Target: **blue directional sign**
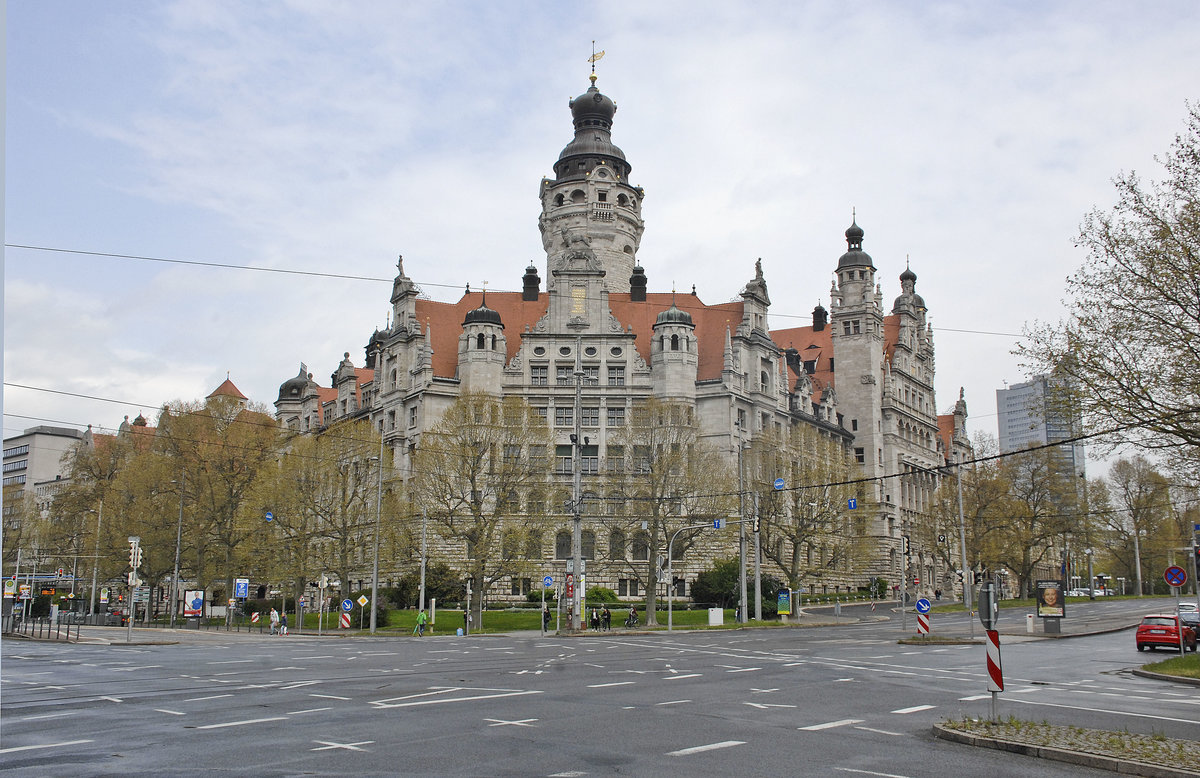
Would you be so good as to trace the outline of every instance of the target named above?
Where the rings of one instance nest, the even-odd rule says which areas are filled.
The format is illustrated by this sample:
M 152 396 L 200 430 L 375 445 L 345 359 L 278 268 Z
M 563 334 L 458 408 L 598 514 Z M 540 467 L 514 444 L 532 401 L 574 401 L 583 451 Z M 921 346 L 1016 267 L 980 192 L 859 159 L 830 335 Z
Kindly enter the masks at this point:
M 785 480 L 782 478 L 776 478 L 773 482 L 773 488 L 776 490 L 780 490 L 784 489 L 785 485 Z
M 341 606 L 342 610 L 346 612 L 350 612 L 353 607 L 353 602 L 349 598 L 342 600 Z
M 235 579 L 235 598 L 248 598 L 248 579 Z
M 931 608 L 931 602 L 926 598 L 922 597 L 915 602 L 915 607 L 919 614 L 927 614 Z
M 265 514 L 265 518 L 268 522 L 272 521 L 274 517 L 272 512 L 268 511 Z
M 544 587 L 549 588 L 553 583 L 553 576 L 548 575 L 543 578 L 543 583 Z
M 848 509 L 852 510 L 857 508 L 857 498 L 849 498 L 848 503 Z
M 722 529 L 724 525 L 726 520 L 718 518 L 719 519 L 714 519 L 713 524 L 714 529 Z

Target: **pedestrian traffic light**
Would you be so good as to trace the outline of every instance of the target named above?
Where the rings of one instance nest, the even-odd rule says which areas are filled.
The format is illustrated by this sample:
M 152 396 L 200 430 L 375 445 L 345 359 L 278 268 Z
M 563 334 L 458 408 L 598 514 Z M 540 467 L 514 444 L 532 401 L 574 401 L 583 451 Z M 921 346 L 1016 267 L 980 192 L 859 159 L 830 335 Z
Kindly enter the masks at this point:
M 961 585 L 964 581 L 964 574 L 962 570 L 956 571 L 958 582 Z
M 753 520 L 752 527 L 754 533 L 759 533 L 760 529 L 760 518 L 756 515 Z

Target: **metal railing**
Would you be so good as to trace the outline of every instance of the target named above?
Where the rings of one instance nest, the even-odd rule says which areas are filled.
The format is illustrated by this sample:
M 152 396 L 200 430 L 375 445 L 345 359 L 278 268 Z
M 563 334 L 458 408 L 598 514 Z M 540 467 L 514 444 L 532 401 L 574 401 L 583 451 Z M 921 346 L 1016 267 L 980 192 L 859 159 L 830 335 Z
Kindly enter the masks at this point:
M 80 635 L 80 625 L 71 623 L 55 622 L 48 617 L 42 617 L 22 619 L 17 618 L 15 614 L 8 614 L 1 620 L 3 635 L 18 635 L 40 640 L 55 640 L 72 641 L 72 627 L 74 627 L 74 640 L 78 642 Z

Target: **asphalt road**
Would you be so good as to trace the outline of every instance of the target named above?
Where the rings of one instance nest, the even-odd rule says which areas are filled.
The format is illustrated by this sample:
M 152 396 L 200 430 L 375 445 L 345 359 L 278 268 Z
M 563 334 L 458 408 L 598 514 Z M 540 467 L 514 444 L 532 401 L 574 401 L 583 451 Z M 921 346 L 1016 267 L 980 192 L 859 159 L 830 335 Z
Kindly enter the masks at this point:
M 675 775 L 994 776 L 1099 775 L 1097 771 L 949 743 L 931 738 L 931 724 L 947 718 L 988 715 L 983 646 L 899 646 L 899 619 L 824 627 L 637 635 L 619 632 L 560 639 L 535 635 L 414 638 L 275 637 L 240 634 L 137 632 L 138 637 L 182 640 L 178 645 L 74 645 L 4 641 L 0 685 L 0 769 L 14 775 L 453 775 L 496 776 Z M 999 715 L 1191 738 L 1200 737 L 1200 689 L 1134 677 L 1129 670 L 1150 659 L 1135 650 L 1131 631 L 1061 640 L 1008 636 L 1001 643 L 1006 689 L 999 697 Z

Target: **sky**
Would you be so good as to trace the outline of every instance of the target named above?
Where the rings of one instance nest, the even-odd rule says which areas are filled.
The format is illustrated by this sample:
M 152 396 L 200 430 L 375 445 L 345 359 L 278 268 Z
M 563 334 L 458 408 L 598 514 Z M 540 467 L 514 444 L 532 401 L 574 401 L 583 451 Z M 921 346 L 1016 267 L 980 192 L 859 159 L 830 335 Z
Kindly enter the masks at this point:
M 1059 319 L 1065 279 L 1087 259 L 1074 242 L 1086 212 L 1116 202 L 1112 178 L 1123 170 L 1158 178 L 1156 159 L 1183 128 L 1187 101 L 1200 98 L 1200 5 L 1191 0 L 1154 2 L 610 2 L 606 3 L 188 2 L 100 3 L 8 3 L 5 119 L 4 436 L 41 424 L 113 430 L 125 415 L 154 417 L 164 402 L 201 400 L 228 377 L 253 401 L 270 405 L 303 361 L 324 386 L 346 351 L 359 366 L 370 333 L 386 325 L 397 254 L 407 273 L 433 300 L 457 300 L 465 286 L 518 291 L 527 264 L 547 271 L 538 228 L 539 184 L 573 134 L 568 99 L 586 91 L 593 43 L 601 51 L 597 86 L 618 104 L 612 136 L 632 165 L 631 183 L 645 188 L 645 232 L 638 256 L 652 291 L 695 290 L 705 304 L 735 300 L 761 257 L 775 329 L 807 325 L 817 303 L 829 306 L 830 283 L 854 213 L 889 310 L 908 262 L 935 328 L 937 410 L 949 412 L 963 387 L 973 432 L 996 434 L 996 390 L 1027 378 L 1012 351 L 1028 323 Z

